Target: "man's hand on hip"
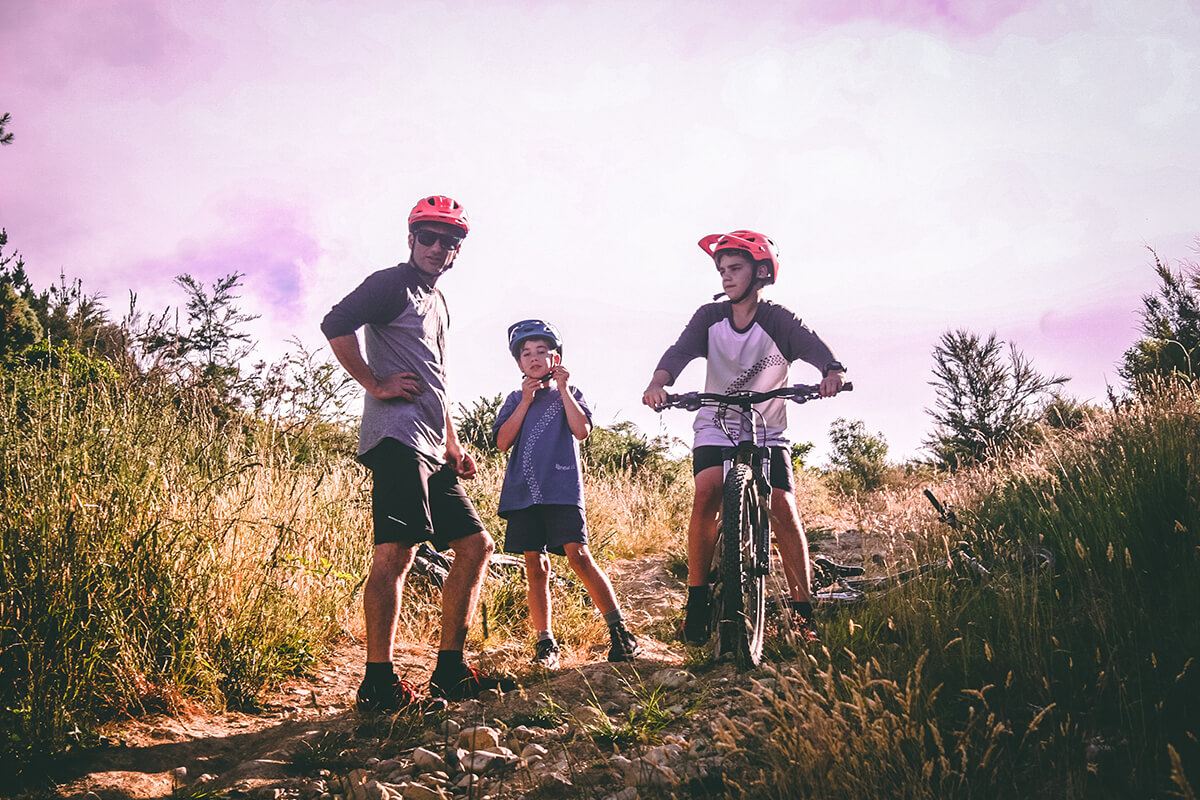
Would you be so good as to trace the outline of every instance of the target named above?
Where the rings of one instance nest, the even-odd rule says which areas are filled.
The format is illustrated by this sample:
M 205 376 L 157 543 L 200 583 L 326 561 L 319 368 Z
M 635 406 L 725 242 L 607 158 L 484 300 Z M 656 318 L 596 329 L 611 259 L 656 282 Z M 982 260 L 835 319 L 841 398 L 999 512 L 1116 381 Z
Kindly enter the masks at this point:
M 374 387 L 369 391 L 376 399 L 383 400 L 397 399 L 410 402 L 423 392 L 424 388 L 419 377 L 415 373 L 407 372 L 389 374 L 382 378 L 377 378 Z

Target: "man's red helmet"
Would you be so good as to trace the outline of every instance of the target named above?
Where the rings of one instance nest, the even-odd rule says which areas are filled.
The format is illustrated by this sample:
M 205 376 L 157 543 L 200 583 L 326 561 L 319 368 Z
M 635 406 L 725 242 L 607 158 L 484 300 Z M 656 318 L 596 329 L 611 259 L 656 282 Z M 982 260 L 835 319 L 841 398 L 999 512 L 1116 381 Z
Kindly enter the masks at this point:
M 697 245 L 715 260 L 717 253 L 723 250 L 735 250 L 745 252 L 754 262 L 765 261 L 770 265 L 770 277 L 764 280 L 766 284 L 775 283 L 779 270 L 778 248 L 772 240 L 764 234 L 749 230 L 737 230 L 726 234 L 711 234 L 702 238 Z
M 409 214 L 408 225 L 411 233 L 422 223 L 432 222 L 448 224 L 460 228 L 465 236 L 469 231 L 469 224 L 466 212 L 462 205 L 451 198 L 445 196 L 435 195 L 420 199 Z

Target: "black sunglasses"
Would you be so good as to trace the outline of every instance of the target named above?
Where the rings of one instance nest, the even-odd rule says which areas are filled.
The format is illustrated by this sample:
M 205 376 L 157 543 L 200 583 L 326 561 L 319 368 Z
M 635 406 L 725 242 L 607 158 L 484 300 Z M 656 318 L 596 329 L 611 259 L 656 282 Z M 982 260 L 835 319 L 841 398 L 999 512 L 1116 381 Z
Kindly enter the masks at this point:
M 415 232 L 415 236 L 417 240 L 422 246 L 429 247 L 433 246 L 436 242 L 440 242 L 443 248 L 448 251 L 455 251 L 460 247 L 464 237 L 453 236 L 451 235 L 439 234 L 431 230 L 423 229 Z

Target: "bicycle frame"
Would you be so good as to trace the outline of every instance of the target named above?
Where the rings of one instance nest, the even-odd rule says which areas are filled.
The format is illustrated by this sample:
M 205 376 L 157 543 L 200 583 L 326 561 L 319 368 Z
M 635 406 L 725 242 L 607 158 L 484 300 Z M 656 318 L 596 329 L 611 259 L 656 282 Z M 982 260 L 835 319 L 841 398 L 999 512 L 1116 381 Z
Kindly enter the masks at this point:
M 765 619 L 766 578 L 770 572 L 770 509 L 772 492 L 769 479 L 771 455 L 761 414 L 754 406 L 775 398 L 788 398 L 799 404 L 820 397 L 819 386 L 796 385 L 762 393 L 742 392 L 729 394 L 695 393 L 668 395 L 666 407 L 677 407 L 695 411 L 704 406 L 739 410 L 738 435 L 734 436 L 727 425 L 724 412 L 718 415 L 718 423 L 732 444 L 724 459 L 722 520 L 708 577 L 722 589 L 713 596 L 715 655 L 732 654 L 739 667 L 757 666 L 762 654 Z M 748 500 L 746 493 L 750 488 L 747 478 L 752 481 L 754 501 Z M 846 384 L 843 390 L 852 390 L 852 385 Z M 744 466 L 749 475 L 737 468 Z

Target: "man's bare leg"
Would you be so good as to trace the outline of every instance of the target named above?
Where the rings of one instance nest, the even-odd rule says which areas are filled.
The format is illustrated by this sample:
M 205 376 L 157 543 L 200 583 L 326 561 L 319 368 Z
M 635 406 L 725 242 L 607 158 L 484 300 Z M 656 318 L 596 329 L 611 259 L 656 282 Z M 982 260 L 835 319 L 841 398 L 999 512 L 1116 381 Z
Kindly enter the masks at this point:
M 405 577 L 415 557 L 415 547 L 399 543 L 384 543 L 375 546 L 369 574 L 364 590 L 364 612 L 367 642 L 367 661 L 375 663 L 391 663 L 393 656 L 394 641 Z
M 443 587 L 442 614 L 442 627 L 440 639 L 440 651 L 462 651 L 478 600 L 489 560 L 495 548 L 492 538 L 485 531 L 452 541 L 450 545 L 455 557 Z

